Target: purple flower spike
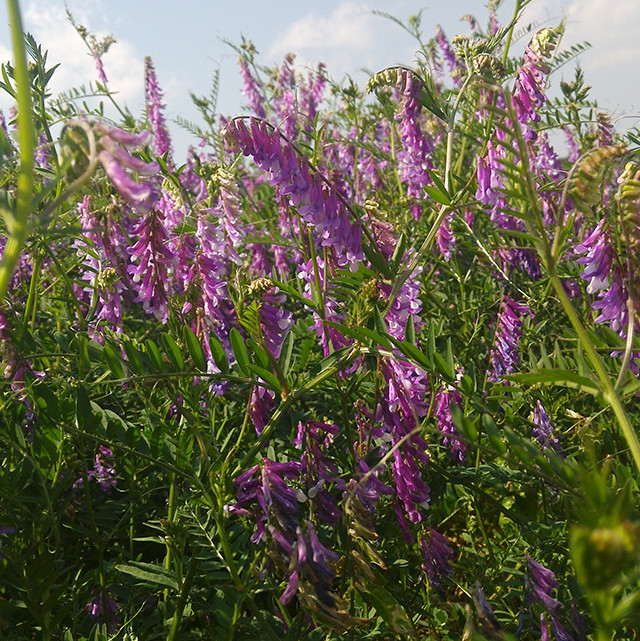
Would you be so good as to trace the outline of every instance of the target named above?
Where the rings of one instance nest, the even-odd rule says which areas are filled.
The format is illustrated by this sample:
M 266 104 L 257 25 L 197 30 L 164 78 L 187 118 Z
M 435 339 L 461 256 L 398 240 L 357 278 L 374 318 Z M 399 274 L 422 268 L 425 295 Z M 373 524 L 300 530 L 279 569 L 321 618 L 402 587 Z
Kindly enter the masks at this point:
M 585 266 L 581 274 L 581 278 L 589 281 L 587 292 L 592 294 L 608 287 L 613 258 L 613 249 L 609 241 L 608 231 L 604 231 L 605 219 L 603 218 L 596 227 L 575 249 L 576 254 L 587 254 L 576 260 L 577 263 Z
M 249 63 L 245 57 L 239 57 L 240 70 L 243 80 L 243 86 L 241 90 L 243 94 L 247 97 L 249 104 L 255 115 L 259 118 L 266 118 L 266 112 L 264 107 L 265 99 L 259 84 L 253 76 L 249 67 Z
M 438 429 L 444 436 L 442 445 L 450 447 L 450 453 L 453 460 L 458 463 L 464 463 L 466 459 L 466 447 L 464 443 L 460 438 L 451 416 L 451 404 L 461 405 L 461 397 L 459 392 L 455 388 L 444 385 L 437 393 L 434 401 L 435 411 L 435 415 L 438 421 Z
M 537 112 L 544 104 L 546 100 L 544 92 L 546 85 L 545 77 L 551 69 L 545 59 L 551 55 L 558 39 L 558 33 L 552 29 L 545 28 L 535 35 L 525 49 L 522 66 L 518 70 L 513 91 L 513 99 L 517 114 L 517 119 L 524 127 L 524 136 L 534 141 L 537 135 L 526 126 L 528 121 L 536 122 L 540 120 L 540 116 Z
M 166 152 L 170 158 L 172 151 L 172 146 L 167 126 L 163 115 L 164 107 L 162 100 L 163 94 L 158 85 L 155 70 L 151 58 L 147 56 L 145 59 L 145 88 L 148 117 L 152 130 L 155 136 L 154 150 L 157 156 L 163 156 Z
M 245 156 L 252 156 L 258 167 L 269 173 L 271 185 L 275 188 L 276 194 L 292 207 L 297 207 L 299 217 L 314 230 L 316 242 L 329 253 L 333 265 L 350 268 L 354 272 L 363 256 L 362 243 L 362 232 L 357 220 L 351 221 L 351 214 L 333 187 L 328 186 L 319 175 L 312 171 L 307 158 L 298 154 L 290 142 L 283 137 L 277 129 L 273 129 L 263 121 L 251 117 L 248 129 L 244 118 L 237 118 L 228 123 L 224 131 L 224 138 L 234 147 L 239 148 Z
M 533 314 L 529 306 L 515 302 L 509 296 L 504 295 L 497 321 L 494 342 L 490 355 L 492 369 L 488 373 L 488 377 L 491 382 L 499 382 L 504 374 L 513 374 L 519 362 L 518 346 L 521 335 L 522 318 L 525 314 L 533 318 Z
M 542 447 L 546 449 L 550 447 L 557 451 L 561 451 L 560 440 L 553 435 L 554 426 L 550 419 L 541 402 L 538 399 L 533 415 L 533 421 L 536 427 L 533 428 L 533 435 Z

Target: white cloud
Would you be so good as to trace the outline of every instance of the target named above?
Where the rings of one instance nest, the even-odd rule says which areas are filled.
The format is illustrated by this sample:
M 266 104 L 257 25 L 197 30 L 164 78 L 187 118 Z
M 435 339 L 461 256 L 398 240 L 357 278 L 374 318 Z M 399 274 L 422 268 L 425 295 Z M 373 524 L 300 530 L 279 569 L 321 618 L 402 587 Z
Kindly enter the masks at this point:
M 601 107 L 613 112 L 614 121 L 621 131 L 638 123 L 638 112 L 640 108 L 640 96 L 637 83 L 633 81 L 637 75 L 634 71 L 640 59 L 640 39 L 637 34 L 637 27 L 640 22 L 640 2 L 633 0 L 543 0 L 533 3 L 527 8 L 524 23 L 528 20 L 539 22 L 540 26 L 547 25 L 556 26 L 562 17 L 566 17 L 565 33 L 560 48 L 565 50 L 574 45 L 588 41 L 591 46 L 577 61 L 584 71 L 586 83 L 592 87 L 590 97 L 598 102 Z M 574 62 L 560 69 L 560 76 L 566 79 L 573 76 Z
M 348 2 L 339 6 L 329 16 L 321 16 L 314 12 L 292 23 L 274 45 L 270 51 L 271 55 L 286 53 L 290 51 L 301 52 L 312 50 L 343 49 L 354 51 L 364 51 L 374 45 L 374 34 L 372 26 L 372 16 L 352 3 Z
M 44 51 L 48 52 L 47 63 L 49 67 L 61 63 L 53 75 L 49 87 L 54 98 L 57 94 L 96 81 L 97 77 L 94 61 L 88 49 L 67 18 L 64 7 L 47 3 L 38 0 L 30 3 L 23 12 L 23 24 L 26 31 L 32 33 Z M 116 100 L 122 103 L 126 103 L 133 109 L 137 109 L 143 99 L 144 91 L 143 61 L 131 43 L 118 40 L 103 57 L 104 68 L 112 91 L 117 92 Z M 88 28 L 100 40 L 110 34 L 92 29 L 92 23 L 102 11 L 99 2 L 93 1 L 86 4 L 80 11 L 74 10 L 74 20 Z M 4 47 L 0 47 L 0 62 L 13 59 L 12 53 Z

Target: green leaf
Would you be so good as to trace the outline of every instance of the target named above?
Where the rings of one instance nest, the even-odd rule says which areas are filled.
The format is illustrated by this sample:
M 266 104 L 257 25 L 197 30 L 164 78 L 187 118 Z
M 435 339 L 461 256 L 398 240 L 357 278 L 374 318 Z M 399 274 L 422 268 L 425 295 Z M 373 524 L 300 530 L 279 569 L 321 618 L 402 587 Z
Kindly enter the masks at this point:
M 182 353 L 175 340 L 171 335 L 165 332 L 162 335 L 161 339 L 170 361 L 173 366 L 175 371 L 181 372 L 184 371 L 184 359 Z
M 270 371 L 266 369 L 249 362 L 247 366 L 250 372 L 256 375 L 260 378 L 272 389 L 280 393 L 281 389 L 280 383 L 276 376 Z
M 230 332 L 230 340 L 232 349 L 239 369 L 244 375 L 248 376 L 250 372 L 248 365 L 249 365 L 249 358 L 247 349 L 239 332 L 236 328 L 232 328 Z
M 412 622 L 404 608 L 393 596 L 390 592 L 380 585 L 370 583 L 363 587 L 358 587 L 358 590 L 365 601 L 375 608 L 377 612 L 394 633 L 404 635 L 415 637 L 417 634 Z
M 521 385 L 530 386 L 541 384 L 544 385 L 554 385 L 576 389 L 590 394 L 597 395 L 601 393 L 600 387 L 593 381 L 587 377 L 581 376 L 572 371 L 564 369 L 558 369 L 548 370 L 549 369 L 536 372 L 522 373 L 517 374 L 505 375 L 502 378 Z
M 127 338 L 123 338 L 123 345 L 127 358 L 127 360 L 132 371 L 138 374 L 143 374 L 147 372 L 141 356 L 133 342 Z
M 446 192 L 431 186 L 426 185 L 424 189 L 431 198 L 434 201 L 443 205 L 448 206 L 452 203 L 449 196 Z
M 145 345 L 146 353 L 152 365 L 156 371 L 160 372 L 164 372 L 164 364 L 162 356 L 157 346 L 151 339 L 147 339 L 144 344 Z
M 278 361 L 281 369 L 285 376 L 288 374 L 291 366 L 292 357 L 295 338 L 294 332 L 289 331 L 286 335 L 281 347 L 281 349 Z
M 122 359 L 109 344 L 105 344 L 103 350 L 104 357 L 111 372 L 116 379 L 122 379 L 124 376 L 124 367 Z
M 426 370 L 430 370 L 433 366 L 433 362 L 431 358 L 420 350 L 415 344 L 405 341 L 400 341 L 389 336 L 389 339 L 399 351 Z
M 436 368 L 441 374 L 445 379 L 446 381 L 450 382 L 455 379 L 455 373 L 452 366 L 450 364 L 442 355 L 437 352 L 433 353 L 433 362 Z
M 210 336 L 209 341 L 212 356 L 215 363 L 219 370 L 224 374 L 228 374 L 230 369 L 228 359 L 225 351 L 219 340 L 214 336 Z
M 119 564 L 115 566 L 115 569 L 123 573 L 133 576 L 141 581 L 155 585 L 160 585 L 169 587 L 177 591 L 179 586 L 174 573 L 154 564 L 133 561 L 128 564 Z
M 384 336 L 374 331 L 364 327 L 349 327 L 328 321 L 327 324 L 337 329 L 344 335 L 367 345 L 373 344 L 377 346 L 381 346 L 387 349 L 391 349 L 390 338 L 388 335 Z
M 186 346 L 197 368 L 201 371 L 207 371 L 207 365 L 205 355 L 199 340 L 189 326 L 186 326 L 184 334 Z

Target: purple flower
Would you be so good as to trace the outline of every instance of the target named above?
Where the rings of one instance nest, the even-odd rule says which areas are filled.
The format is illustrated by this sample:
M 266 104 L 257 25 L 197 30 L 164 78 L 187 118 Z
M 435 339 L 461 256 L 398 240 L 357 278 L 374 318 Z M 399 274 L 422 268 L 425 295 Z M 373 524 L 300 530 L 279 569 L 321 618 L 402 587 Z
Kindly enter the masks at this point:
M 251 117 L 248 129 L 244 119 L 238 118 L 228 123 L 224 131 L 225 139 L 241 150 L 244 155 L 253 157 L 258 167 L 269 173 L 272 185 L 278 196 L 286 200 L 291 207 L 296 207 L 299 217 L 313 229 L 316 240 L 329 254 L 333 263 L 339 267 L 348 267 L 355 271 L 362 256 L 362 234 L 358 221 L 352 221 L 349 211 L 334 189 L 326 183 L 311 169 L 307 158 L 298 154 L 289 141 L 285 140 L 277 129 L 273 129 L 263 121 Z
M 447 538 L 432 528 L 428 528 L 426 533 L 420 535 L 420 547 L 422 558 L 422 568 L 432 585 L 440 589 L 440 579 L 450 574 L 451 570 L 450 561 L 453 554 Z
M 101 445 L 98 452 L 95 456 L 93 468 L 87 470 L 86 475 L 88 480 L 96 479 L 102 491 L 106 493 L 110 493 L 112 488 L 117 487 L 116 471 L 111 462 L 113 454 L 109 447 Z M 80 477 L 73 485 L 74 488 L 79 488 L 83 486 L 83 477 Z
M 561 451 L 560 440 L 553 434 L 554 426 L 550 419 L 541 402 L 538 400 L 533 413 L 533 421 L 535 425 L 533 429 L 533 436 L 544 449 L 550 447 L 557 451 Z
M 273 287 L 272 283 L 267 279 L 262 279 L 267 281 L 267 285 L 268 289 L 260 297 L 259 311 L 260 327 L 265 346 L 274 357 L 278 358 L 282 344 L 287 333 L 294 323 L 292 313 L 283 307 L 286 298 L 283 294 L 279 294 L 277 288 Z
M 628 293 L 620 268 L 614 268 L 611 273 L 611 286 L 605 291 L 600 292 L 597 300 L 592 303 L 592 308 L 596 310 L 601 310 L 599 315 L 594 322 L 598 323 L 607 322 L 612 330 L 617 332 L 622 336 L 626 338 L 626 334 L 628 322 L 628 305 L 627 307 Z
M 242 55 L 239 59 L 240 70 L 243 80 L 243 86 L 241 90 L 244 95 L 248 98 L 249 104 L 255 116 L 262 119 L 266 118 L 266 112 L 264 106 L 266 101 L 261 88 L 259 84 L 251 72 L 249 65 L 249 61 Z
M 464 72 L 464 67 L 457 58 L 452 48 L 450 43 L 441 27 L 438 25 L 436 29 L 436 41 L 441 50 L 449 68 L 454 83 L 459 87 L 462 83 L 462 76 Z
M 568 161 L 572 164 L 577 161 L 581 154 L 580 149 L 571 130 L 568 126 L 565 126 L 563 130 L 564 130 L 565 138 L 569 152 Z
M 113 632 L 119 626 L 120 622 L 117 616 L 117 612 L 119 608 L 117 602 L 113 599 L 109 590 L 97 592 L 99 593 L 86 605 L 85 609 L 90 615 L 95 620 L 102 623 L 106 623 L 110 632 Z
M 416 200 L 412 207 L 414 218 L 418 219 L 423 211 L 420 203 L 425 197 L 424 187 L 431 183 L 431 178 L 429 172 L 433 165 L 431 159 L 435 146 L 435 142 L 423 132 L 420 117 L 422 106 L 420 99 L 423 84 L 418 75 L 407 69 L 398 70 L 396 86 L 403 96 L 401 111 L 397 118 L 400 122 L 400 137 L 404 147 L 397 153 L 397 162 L 403 181 L 407 183 L 407 196 Z
M 533 592 L 532 598 L 542 603 L 552 615 L 557 613 L 561 605 L 553 596 L 553 592 L 558 588 L 558 583 L 553 572 L 535 561 L 530 557 L 526 556 L 528 574 Z
M 385 318 L 388 333 L 398 340 L 404 340 L 406 335 L 407 323 L 411 317 L 417 335 L 424 323 L 420 314 L 422 307 L 422 302 L 420 298 L 421 285 L 419 280 L 419 276 L 423 268 L 419 266 L 403 284 L 386 312 Z M 387 300 L 392 288 L 391 284 L 383 283 L 379 287 L 382 300 Z
M 444 447 L 449 446 L 452 459 L 458 463 L 463 463 L 466 459 L 466 447 L 464 443 L 460 438 L 451 415 L 451 404 L 454 403 L 460 407 L 461 401 L 461 397 L 459 392 L 454 388 L 447 385 L 443 385 L 436 394 L 434 401 L 435 413 L 438 423 L 438 430 L 444 435 L 443 442 Z
M 611 270 L 613 258 L 613 250 L 609 238 L 609 232 L 603 229 L 606 221 L 603 217 L 596 227 L 574 250 L 576 254 L 587 254 L 576 260 L 577 263 L 585 266 L 582 271 L 581 278 L 588 281 L 587 292 L 592 294 L 605 289 L 609 286 L 609 277 Z
M 327 485 L 334 484 L 337 489 L 343 491 L 347 488 L 345 482 L 338 477 L 339 470 L 336 465 L 327 455 L 326 450 L 339 430 L 338 425 L 315 421 L 308 421 L 305 423 L 299 422 L 298 433 L 293 445 L 303 450 L 301 461 L 301 476 L 304 482 L 306 494 L 309 500 L 314 503 L 314 510 L 321 520 L 326 523 L 336 524 L 340 518 L 340 514 L 335 497 L 327 490 Z
M 102 135 L 98 140 L 98 158 L 103 167 L 105 172 L 118 192 L 128 203 L 141 212 L 146 212 L 150 209 L 154 190 L 150 183 L 138 182 L 128 172 L 133 172 L 143 176 L 155 176 L 159 171 L 159 165 L 154 162 L 146 162 L 132 155 L 129 150 L 138 147 L 147 145 L 151 140 L 151 133 L 146 130 L 137 134 L 126 132 L 103 122 L 95 123 L 95 130 Z
M 559 36 L 554 30 L 545 28 L 534 36 L 525 49 L 522 65 L 518 69 L 518 74 L 515 81 L 513 92 L 513 99 L 517 114 L 517 119 L 523 126 L 523 134 L 530 140 L 535 140 L 536 134 L 527 125 L 528 121 L 538 122 L 541 116 L 536 112 L 544 105 L 546 98 L 544 92 L 546 85 L 545 77 L 551 69 L 545 59 L 551 56 Z
M 147 56 L 145 59 L 145 88 L 146 104 L 149 122 L 152 130 L 155 136 L 154 149 L 157 156 L 162 156 L 167 152 L 169 160 L 172 153 L 172 147 L 170 138 L 163 113 L 164 109 L 164 105 L 162 101 L 163 94 L 158 85 L 155 70 L 151 58 Z
M 133 232 L 137 242 L 128 249 L 131 256 L 131 263 L 127 270 L 131 277 L 133 287 L 137 294 L 134 302 L 141 302 L 145 311 L 149 314 L 153 313 L 162 323 L 166 323 L 169 312 L 168 303 L 173 284 L 173 276 L 176 264 L 176 258 L 169 248 L 167 231 L 164 224 L 165 215 L 161 208 L 169 204 L 164 194 L 157 207 L 152 210 L 135 225 Z
M 423 477 L 421 466 L 428 463 L 427 444 L 419 433 L 420 419 L 426 415 L 427 408 L 425 403 L 426 387 L 426 376 L 424 372 L 402 361 L 391 358 L 384 358 L 379 369 L 384 385 L 378 408 L 382 421 L 382 439 L 388 441 L 390 447 L 394 447 L 391 464 L 397 498 L 403 506 L 410 521 L 416 523 L 424 520 L 430 497 L 430 489 Z
M 504 374 L 513 374 L 519 362 L 518 346 L 521 335 L 522 317 L 526 315 L 533 317 L 531 309 L 526 305 L 515 302 L 504 294 L 497 321 L 493 347 L 490 354 L 491 369 L 488 373 L 488 379 L 492 382 L 499 382 Z

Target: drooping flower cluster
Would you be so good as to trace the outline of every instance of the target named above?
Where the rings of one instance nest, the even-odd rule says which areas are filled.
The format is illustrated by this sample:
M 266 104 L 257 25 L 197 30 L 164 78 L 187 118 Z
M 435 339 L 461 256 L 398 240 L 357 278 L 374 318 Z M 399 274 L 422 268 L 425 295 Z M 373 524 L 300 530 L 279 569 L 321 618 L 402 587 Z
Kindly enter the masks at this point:
M 420 534 L 420 547 L 422 558 L 422 568 L 432 585 L 438 589 L 441 589 L 441 578 L 451 574 L 451 568 L 450 563 L 453 553 L 447 538 L 432 528 L 428 528 L 426 534 Z
M 245 156 L 251 155 L 260 169 L 267 171 L 278 196 L 286 199 L 290 206 L 295 207 L 300 218 L 313 229 L 320 245 L 328 252 L 334 264 L 339 267 L 348 267 L 355 270 L 362 257 L 362 233 L 358 221 L 353 220 L 349 211 L 334 189 L 322 180 L 320 176 L 312 170 L 306 157 L 301 157 L 287 140 L 283 139 L 278 130 L 255 118 L 250 119 L 248 128 L 244 119 L 236 118 L 227 125 L 224 132 L 225 139 L 234 147 L 239 148 Z
M 333 608 L 337 598 L 331 593 L 331 583 L 336 574 L 332 564 L 338 560 L 338 555 L 321 543 L 313 522 L 302 518 L 301 505 L 308 500 L 316 500 L 318 495 L 306 495 L 299 489 L 294 489 L 288 482 L 300 479 L 304 466 L 299 462 L 278 463 L 264 458 L 262 463 L 251 468 L 239 476 L 234 483 L 238 500 L 234 505 L 227 508 L 229 512 L 242 516 L 249 516 L 254 519 L 256 528 L 251 538 L 252 542 L 266 541 L 270 558 L 277 570 L 286 574 L 287 586 L 279 599 L 283 605 L 288 603 L 298 594 L 299 598 L 323 604 L 325 608 Z
M 382 437 L 393 450 L 391 469 L 397 498 L 402 505 L 410 522 L 417 523 L 424 520 L 430 497 L 430 489 L 423 476 L 422 466 L 428 464 L 427 444 L 419 432 L 420 423 L 427 411 L 425 400 L 427 387 L 426 382 L 426 374 L 417 368 L 394 358 L 386 358 L 381 362 L 380 371 L 384 386 L 378 409 L 383 433 Z
M 121 130 L 104 122 L 95 123 L 95 129 L 100 135 L 97 144 L 99 149 L 98 158 L 105 172 L 120 195 L 137 211 L 141 213 L 147 213 L 151 207 L 154 194 L 154 189 L 150 183 L 136 181 L 129 172 L 144 176 L 156 176 L 159 171 L 159 165 L 155 162 L 147 162 L 131 154 L 133 149 L 149 145 L 152 139 L 152 134 L 146 130 L 136 134 Z

